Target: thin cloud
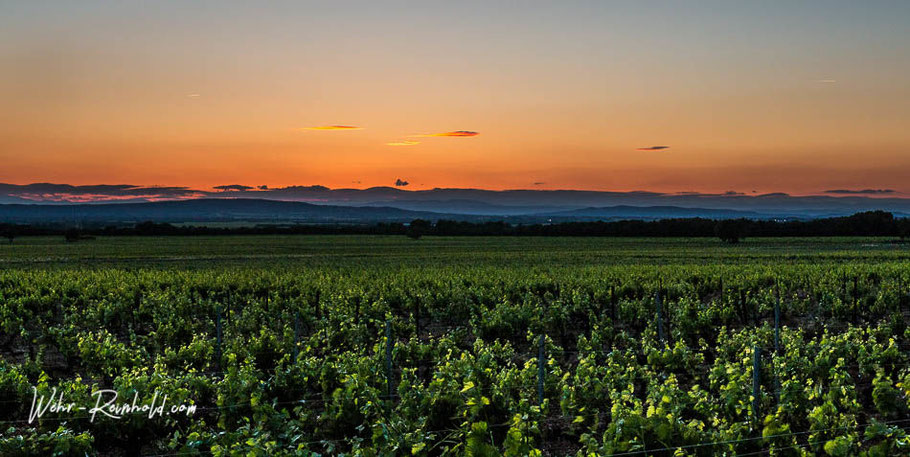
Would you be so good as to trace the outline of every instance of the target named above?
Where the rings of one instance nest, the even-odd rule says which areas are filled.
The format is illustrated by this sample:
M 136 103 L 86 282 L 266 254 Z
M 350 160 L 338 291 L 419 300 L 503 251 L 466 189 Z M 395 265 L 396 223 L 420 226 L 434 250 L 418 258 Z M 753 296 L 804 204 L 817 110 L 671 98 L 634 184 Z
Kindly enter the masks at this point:
M 185 187 L 173 187 L 122 185 L 89 185 L 77 186 L 65 184 L 41 183 L 18 185 L 0 183 L 0 200 L 6 199 L 23 200 L 38 202 L 67 202 L 74 203 L 114 201 L 145 201 L 174 200 L 203 197 L 207 193 Z
M 200 97 L 201 95 L 197 93 L 189 93 L 191 94 L 187 94 L 187 97 L 193 98 Z
M 459 130 L 457 131 L 453 131 L 437 133 L 416 135 L 410 137 L 471 137 L 479 135 L 479 132 L 463 130 Z
M 227 185 L 216 186 L 212 189 L 223 191 L 246 191 L 254 189 L 252 186 L 241 185 L 237 184 Z
M 386 143 L 386 145 L 391 146 L 410 146 L 419 145 L 420 143 L 419 141 L 407 140 L 401 140 L 403 141 L 392 142 Z
M 404 187 L 409 185 L 409 181 L 405 181 L 399 178 L 399 179 L 396 180 L 395 185 L 397 187 Z
M 315 130 L 319 131 L 326 130 L 359 130 L 363 129 L 362 127 L 346 125 L 326 125 L 324 126 L 319 126 L 305 127 L 301 130 Z
M 41 194 L 23 193 L 16 196 L 21 199 L 30 201 L 39 202 L 70 203 L 89 203 L 112 202 L 161 201 L 202 198 L 206 194 L 200 193 L 189 194 L 177 197 L 163 194 L 139 194 L 127 196 L 108 195 L 100 194 L 73 194 L 61 193 Z
M 863 195 L 870 195 L 893 194 L 898 191 L 891 189 L 834 189 L 832 190 L 825 190 L 824 193 L 831 194 Z
M 814 81 L 818 83 L 828 84 L 832 84 L 837 83 L 837 80 L 831 79 L 822 79 Z
M 533 185 L 537 186 L 547 184 L 544 182 L 539 181 L 537 182 L 533 182 Z
M 649 147 L 641 147 L 636 149 L 636 150 L 641 151 L 655 151 L 660 150 L 669 149 L 669 146 L 651 146 Z

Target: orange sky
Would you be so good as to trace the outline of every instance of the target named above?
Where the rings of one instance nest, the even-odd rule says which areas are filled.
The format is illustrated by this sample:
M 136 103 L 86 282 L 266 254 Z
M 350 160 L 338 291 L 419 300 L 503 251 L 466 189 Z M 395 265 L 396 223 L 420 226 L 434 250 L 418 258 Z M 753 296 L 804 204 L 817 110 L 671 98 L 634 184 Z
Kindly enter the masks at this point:
M 114 183 L 208 187 L 225 184 L 370 187 L 407 179 L 411 189 L 442 187 L 585 189 L 719 192 L 724 191 L 814 193 L 833 188 L 891 188 L 908 193 L 906 177 L 910 171 L 910 34 L 904 24 L 910 10 L 905 2 L 884 2 L 868 9 L 846 1 L 772 2 L 750 5 L 706 1 L 680 9 L 680 2 L 577 2 L 561 5 L 531 2 L 513 7 L 468 3 L 461 5 L 351 2 L 327 6 L 278 1 L 267 9 L 237 4 L 125 4 L 45 2 L 0 6 L 0 182 Z M 330 125 L 357 126 L 361 129 L 308 130 L 304 128 Z M 431 136 L 452 131 L 479 132 L 477 136 Z M 653 145 L 670 145 L 666 150 L 637 151 Z

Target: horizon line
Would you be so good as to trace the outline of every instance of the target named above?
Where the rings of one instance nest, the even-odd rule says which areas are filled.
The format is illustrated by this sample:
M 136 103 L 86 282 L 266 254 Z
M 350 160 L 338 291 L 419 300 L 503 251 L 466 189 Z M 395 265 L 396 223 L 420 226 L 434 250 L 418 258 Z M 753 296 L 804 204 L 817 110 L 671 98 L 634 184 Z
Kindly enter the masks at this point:
M 451 191 L 472 191 L 499 194 L 513 192 L 523 192 L 545 194 L 562 192 L 571 193 L 610 194 L 618 196 L 666 197 L 689 197 L 738 198 L 743 197 L 760 198 L 765 197 L 810 198 L 827 197 L 831 199 L 843 199 L 860 198 L 866 200 L 908 200 L 910 196 L 898 190 L 869 188 L 855 189 L 843 188 L 827 189 L 806 193 L 774 192 L 759 192 L 754 190 L 750 193 L 729 190 L 722 192 L 683 191 L 667 192 L 644 190 L 610 190 L 575 188 L 516 188 L 494 189 L 471 187 L 439 187 L 420 189 L 410 189 L 398 186 L 342 187 L 333 188 L 317 184 L 276 187 L 233 184 L 199 188 L 183 186 L 121 184 L 74 184 L 43 182 L 20 184 L 0 182 L 0 198 L 4 197 L 36 203 L 97 203 L 127 201 L 148 201 L 232 198 L 248 198 L 283 201 L 288 199 L 274 198 L 285 192 L 363 192 L 379 190 L 416 194 Z
M 9 182 L 0 182 L 0 186 L 23 187 L 47 185 L 52 186 L 63 186 L 75 188 L 102 188 L 143 189 L 184 189 L 188 191 L 195 191 L 217 193 L 246 192 L 265 192 L 300 188 L 323 189 L 331 191 L 385 189 L 409 192 L 423 192 L 441 190 L 474 190 L 490 192 L 529 191 L 539 192 L 558 191 L 638 194 L 677 195 L 748 196 L 785 195 L 790 196 L 831 196 L 835 195 L 854 196 L 883 196 L 908 195 L 908 193 L 894 189 L 865 188 L 861 189 L 837 188 L 819 190 L 812 192 L 773 191 L 745 192 L 731 190 L 721 191 L 699 191 L 695 190 L 663 191 L 640 189 L 625 190 L 563 187 L 556 188 L 522 187 L 496 189 L 480 187 L 445 187 L 407 188 L 409 186 L 379 185 L 363 187 L 344 186 L 332 187 L 320 184 L 294 184 L 274 187 L 270 186 L 250 186 L 235 184 L 212 186 L 187 186 L 183 185 L 108 183 L 76 184 L 46 181 L 35 181 L 24 184 Z M 233 187 L 244 187 L 244 189 L 228 189 Z

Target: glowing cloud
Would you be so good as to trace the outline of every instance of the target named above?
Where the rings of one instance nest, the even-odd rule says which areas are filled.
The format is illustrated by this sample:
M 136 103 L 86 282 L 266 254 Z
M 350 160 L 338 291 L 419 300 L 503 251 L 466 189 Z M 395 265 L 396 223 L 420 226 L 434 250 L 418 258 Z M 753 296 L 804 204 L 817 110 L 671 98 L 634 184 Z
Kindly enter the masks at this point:
M 414 135 L 411 137 L 471 137 L 479 135 L 479 132 L 470 131 L 462 130 L 454 131 L 431 134 Z
M 306 127 L 301 130 L 361 130 L 362 127 L 343 125 L 328 125 L 324 126 L 320 126 Z
M 635 150 L 642 151 L 654 151 L 667 149 L 670 147 L 668 146 L 652 146 L 650 147 L 644 147 L 638 148 Z
M 401 140 L 403 141 L 392 142 L 386 143 L 386 145 L 391 146 L 412 146 L 420 144 L 420 142 L 419 141 L 407 140 Z

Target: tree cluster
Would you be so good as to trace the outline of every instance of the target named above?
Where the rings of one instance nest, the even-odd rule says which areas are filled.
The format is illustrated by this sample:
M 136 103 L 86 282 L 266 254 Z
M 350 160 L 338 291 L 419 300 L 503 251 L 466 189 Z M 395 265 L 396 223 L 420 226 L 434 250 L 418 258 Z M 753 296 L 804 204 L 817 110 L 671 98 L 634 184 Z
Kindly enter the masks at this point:
M 890 213 L 882 211 L 868 211 L 849 216 L 807 220 L 758 220 L 742 219 L 714 220 L 701 218 L 669 219 L 649 221 L 637 220 L 550 223 L 546 224 L 513 224 L 503 221 L 475 222 L 448 220 L 431 221 L 418 219 L 408 224 L 399 223 L 351 224 L 296 224 L 229 227 L 185 226 L 147 221 L 131 226 L 88 227 L 80 230 L 71 227 L 50 225 L 23 225 L 0 223 L 0 236 L 12 243 L 15 238 L 25 236 L 63 235 L 69 241 L 89 239 L 93 236 L 168 236 L 282 234 L 316 235 L 321 234 L 346 235 L 405 235 L 416 240 L 426 236 L 579 236 L 625 237 L 717 237 L 728 243 L 737 243 L 746 237 L 866 236 L 894 236 L 903 239 L 910 237 L 910 219 L 896 218 Z

